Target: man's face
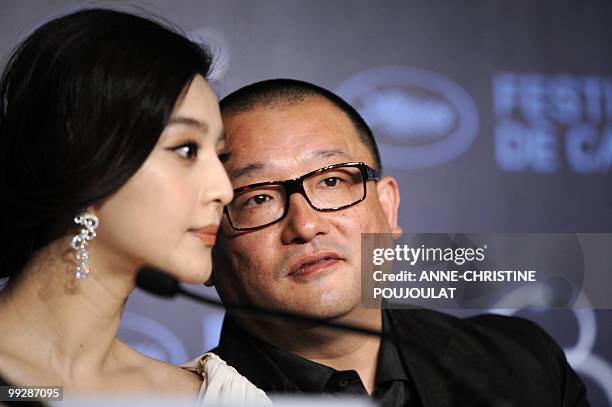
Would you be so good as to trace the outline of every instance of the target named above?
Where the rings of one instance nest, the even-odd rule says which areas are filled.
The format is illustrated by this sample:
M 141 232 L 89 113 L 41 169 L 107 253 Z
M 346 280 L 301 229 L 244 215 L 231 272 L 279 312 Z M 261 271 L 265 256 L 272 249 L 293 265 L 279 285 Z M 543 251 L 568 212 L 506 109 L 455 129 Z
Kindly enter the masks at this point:
M 221 296 L 227 302 L 247 304 L 299 313 L 321 318 L 336 318 L 347 314 L 360 305 L 360 282 L 361 264 L 360 243 L 361 233 L 386 232 L 397 231 L 396 224 L 397 207 L 399 200 L 395 181 L 388 177 L 378 182 L 368 180 L 366 200 L 355 205 L 335 212 L 319 212 L 310 207 L 301 194 L 291 194 L 287 216 L 278 223 L 252 231 L 240 232 L 233 230 L 224 216 L 215 257 L 215 282 Z M 234 188 L 259 182 L 291 179 L 332 164 L 362 161 L 374 168 L 374 160 L 368 148 L 360 141 L 353 125 L 343 112 L 324 99 L 314 97 L 295 104 L 270 107 L 258 107 L 249 111 L 223 115 L 226 137 L 226 149 L 230 157 L 225 164 Z M 302 272 L 294 272 L 301 267 Z

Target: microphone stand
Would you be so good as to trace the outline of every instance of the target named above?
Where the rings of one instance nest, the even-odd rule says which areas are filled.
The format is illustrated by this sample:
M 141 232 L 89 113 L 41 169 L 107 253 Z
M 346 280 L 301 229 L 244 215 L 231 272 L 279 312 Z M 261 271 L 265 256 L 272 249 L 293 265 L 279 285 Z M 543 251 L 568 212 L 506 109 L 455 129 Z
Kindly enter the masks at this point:
M 376 330 L 345 324 L 278 310 L 271 310 L 250 306 L 221 302 L 184 289 L 175 278 L 162 271 L 146 267 L 140 270 L 136 277 L 136 285 L 145 291 L 161 297 L 171 298 L 179 294 L 200 303 L 211 305 L 215 307 L 222 307 L 229 311 L 239 311 L 257 314 L 263 316 L 310 323 L 317 323 L 340 330 L 361 333 L 365 335 L 374 335 L 382 338 L 382 333 Z M 435 359 L 431 359 L 434 365 L 439 368 L 448 379 L 459 389 L 457 393 L 466 396 L 470 394 L 469 405 L 473 407 L 505 407 L 514 406 L 508 401 L 502 399 L 485 386 L 472 383 L 460 375 L 456 375 L 452 370 L 453 364 Z M 385 337 L 401 340 L 394 332 L 385 333 Z M 454 405 L 465 405 L 466 399 L 458 399 Z

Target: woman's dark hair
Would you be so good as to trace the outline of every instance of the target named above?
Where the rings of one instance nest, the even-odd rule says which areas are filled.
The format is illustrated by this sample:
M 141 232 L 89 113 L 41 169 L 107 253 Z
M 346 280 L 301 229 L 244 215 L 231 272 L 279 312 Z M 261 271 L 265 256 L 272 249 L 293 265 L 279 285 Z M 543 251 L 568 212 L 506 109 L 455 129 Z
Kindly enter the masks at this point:
M 86 9 L 55 19 L 41 26 L 19 45 L 10 56 L 0 82 L 0 277 L 16 276 L 34 252 L 67 232 L 72 218 L 82 209 L 105 198 L 118 189 L 138 170 L 153 149 L 169 118 L 176 102 L 197 74 L 207 78 L 211 65 L 211 57 L 208 51 L 167 26 L 143 17 L 109 9 Z

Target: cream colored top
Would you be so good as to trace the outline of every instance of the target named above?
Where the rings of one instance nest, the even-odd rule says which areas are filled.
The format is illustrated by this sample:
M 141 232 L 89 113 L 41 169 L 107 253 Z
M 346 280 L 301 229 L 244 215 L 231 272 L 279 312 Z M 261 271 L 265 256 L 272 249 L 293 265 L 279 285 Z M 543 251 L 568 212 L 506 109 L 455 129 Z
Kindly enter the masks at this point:
M 202 385 L 199 391 L 197 399 L 198 404 L 203 405 L 211 405 L 227 403 L 258 405 L 272 405 L 270 399 L 266 396 L 265 392 L 254 385 L 245 377 L 240 374 L 217 355 L 209 352 L 202 355 L 188 363 L 180 366 L 185 369 L 198 374 L 202 376 Z

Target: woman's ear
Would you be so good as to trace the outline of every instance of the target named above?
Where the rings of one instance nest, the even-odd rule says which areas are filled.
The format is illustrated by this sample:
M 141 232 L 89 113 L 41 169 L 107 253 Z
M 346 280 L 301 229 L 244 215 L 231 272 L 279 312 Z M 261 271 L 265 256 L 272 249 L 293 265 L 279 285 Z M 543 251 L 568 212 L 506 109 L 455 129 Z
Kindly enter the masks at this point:
M 382 178 L 376 183 L 378 198 L 392 233 L 395 239 L 399 238 L 402 234 L 402 230 L 398 223 L 398 214 L 400 201 L 400 197 L 398 184 L 395 178 L 388 176 Z

